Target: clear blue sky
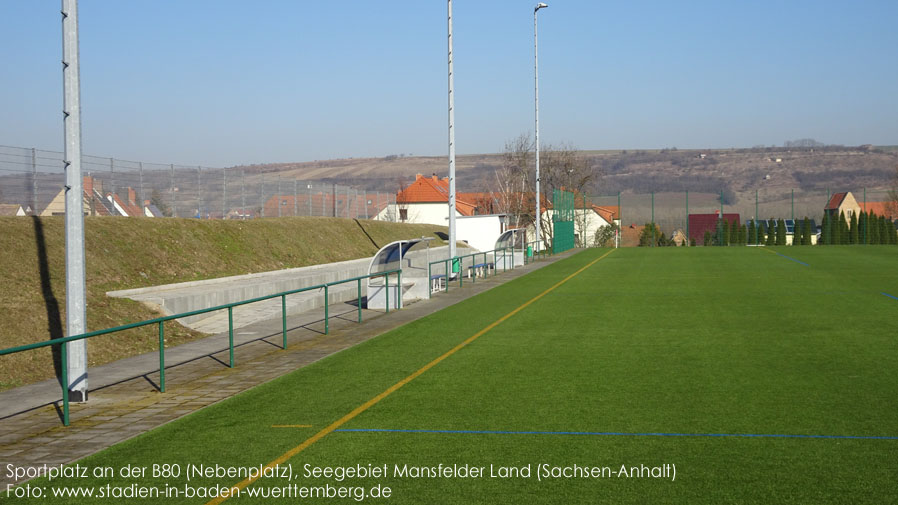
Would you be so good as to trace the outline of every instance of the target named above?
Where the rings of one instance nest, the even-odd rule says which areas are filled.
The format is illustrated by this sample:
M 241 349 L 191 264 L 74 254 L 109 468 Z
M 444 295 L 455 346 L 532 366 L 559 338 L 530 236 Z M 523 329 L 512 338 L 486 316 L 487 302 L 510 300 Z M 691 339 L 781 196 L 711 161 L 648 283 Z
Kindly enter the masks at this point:
M 446 0 L 379 1 L 83 0 L 79 1 L 84 152 L 124 159 L 217 166 L 412 153 L 419 155 L 447 154 Z M 567 142 L 583 149 L 743 147 L 808 137 L 831 144 L 898 144 L 898 28 L 898 2 L 890 1 L 638 1 L 555 0 L 539 14 L 541 134 L 545 143 Z M 501 152 L 506 140 L 533 129 L 532 0 L 454 0 L 457 152 L 463 153 Z M 62 150 L 61 22 L 59 0 L 0 0 L 0 144 Z

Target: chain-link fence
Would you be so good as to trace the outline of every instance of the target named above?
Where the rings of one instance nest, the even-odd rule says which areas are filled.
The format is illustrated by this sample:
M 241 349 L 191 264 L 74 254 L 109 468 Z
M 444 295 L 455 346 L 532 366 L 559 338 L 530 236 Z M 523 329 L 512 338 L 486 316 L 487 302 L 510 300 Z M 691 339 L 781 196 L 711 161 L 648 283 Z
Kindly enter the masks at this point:
M 792 234 L 792 225 L 797 221 L 803 223 L 806 216 L 816 232 L 820 234 L 825 211 L 836 218 L 841 213 L 845 222 L 850 222 L 853 214 L 857 219 L 860 213 L 871 213 L 895 223 L 898 218 L 898 203 L 891 199 L 888 191 L 883 189 L 849 188 L 840 187 L 819 190 L 763 189 L 736 194 L 726 191 L 719 193 L 695 192 L 660 192 L 645 194 L 626 193 L 590 197 L 590 202 L 596 205 L 619 210 L 625 245 L 637 245 L 638 235 L 647 223 L 655 223 L 658 231 L 668 238 L 679 237 L 693 239 L 697 245 L 703 245 L 706 230 L 714 235 L 720 214 L 730 223 L 735 219 L 740 226 L 751 223 L 784 220 Z
M 82 159 L 85 211 L 89 215 L 105 215 L 202 218 L 207 219 L 241 219 L 267 217 L 308 216 L 325 216 L 395 221 L 395 194 L 372 191 L 334 184 L 301 180 L 259 170 L 236 168 L 228 169 L 128 161 L 84 155 Z M 64 214 L 64 174 L 63 153 L 29 148 L 0 146 L 0 204 L 18 214 L 47 216 Z

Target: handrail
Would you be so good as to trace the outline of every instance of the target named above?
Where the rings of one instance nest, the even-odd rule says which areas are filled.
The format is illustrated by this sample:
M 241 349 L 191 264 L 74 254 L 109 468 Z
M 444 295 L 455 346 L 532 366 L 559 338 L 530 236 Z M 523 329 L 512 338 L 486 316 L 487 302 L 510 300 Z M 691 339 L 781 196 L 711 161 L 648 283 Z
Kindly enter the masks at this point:
M 471 268 L 477 264 L 477 256 L 483 257 L 483 263 L 487 263 L 491 253 L 493 256 L 493 266 L 494 276 L 498 274 L 498 252 L 502 252 L 503 268 L 503 272 L 509 270 L 508 263 L 508 258 L 511 257 L 511 269 L 515 269 L 514 262 L 514 248 L 502 248 L 489 251 L 473 253 L 456 257 L 433 261 L 428 263 L 428 282 L 432 282 L 432 266 L 439 264 L 444 265 L 446 274 L 446 286 L 445 291 L 448 292 L 449 286 L 450 262 L 454 263 L 458 261 L 459 269 L 458 275 L 459 287 L 463 286 L 463 276 L 462 268 L 464 264 L 464 259 L 471 258 L 472 264 L 467 268 Z M 428 285 L 428 298 L 432 298 L 433 290 Z M 476 275 L 472 275 L 472 283 L 476 282 Z
M 309 291 L 324 289 L 325 301 L 325 334 L 329 334 L 328 287 L 356 281 L 358 292 L 358 322 L 362 323 L 361 300 L 361 280 L 377 277 L 384 277 L 389 283 L 389 276 L 394 273 L 401 280 L 402 268 L 388 271 L 380 272 L 286 291 L 206 308 L 147 320 L 66 337 L 8 348 L 0 350 L 0 356 L 12 354 L 40 348 L 66 344 L 70 342 L 156 324 L 159 328 L 160 378 L 160 392 L 165 392 L 164 360 L 164 323 L 173 320 L 221 310 L 228 309 L 230 367 L 234 368 L 233 317 L 233 308 L 239 306 L 281 297 L 282 301 L 282 323 L 283 349 L 287 349 L 286 334 L 286 296 Z M 63 421 L 65 427 L 69 425 L 69 407 L 66 358 L 67 346 L 62 345 L 61 350 L 62 373 Z

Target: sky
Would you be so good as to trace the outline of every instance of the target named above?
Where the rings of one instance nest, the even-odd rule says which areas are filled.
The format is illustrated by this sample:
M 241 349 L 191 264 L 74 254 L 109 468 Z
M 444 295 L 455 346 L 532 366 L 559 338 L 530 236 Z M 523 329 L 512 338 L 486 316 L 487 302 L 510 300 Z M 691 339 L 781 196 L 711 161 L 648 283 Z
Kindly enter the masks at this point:
M 399 0 L 388 2 L 269 0 L 80 0 L 79 5 L 83 153 L 138 161 L 226 167 L 241 164 L 287 162 L 403 154 L 444 156 L 448 153 L 447 1 Z M 540 137 L 544 144 L 565 144 L 582 149 L 715 148 L 781 145 L 788 140 L 811 138 L 830 144 L 898 145 L 897 1 L 860 0 L 853 2 L 781 0 L 744 2 L 556 0 L 539 12 Z M 456 145 L 458 154 L 501 153 L 507 140 L 534 130 L 533 0 L 453 1 Z M 0 144 L 60 151 L 63 146 L 60 0 L 0 0 Z

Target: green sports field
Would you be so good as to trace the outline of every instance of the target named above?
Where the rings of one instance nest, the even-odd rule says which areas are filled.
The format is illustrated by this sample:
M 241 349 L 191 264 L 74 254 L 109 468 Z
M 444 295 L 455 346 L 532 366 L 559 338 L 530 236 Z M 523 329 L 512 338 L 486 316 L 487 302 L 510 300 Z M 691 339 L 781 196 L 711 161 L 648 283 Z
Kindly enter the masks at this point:
M 118 500 L 124 503 L 208 503 L 208 493 L 238 485 L 240 494 L 223 503 L 382 503 L 386 504 L 675 503 L 898 503 L 898 247 L 589 249 L 442 311 L 79 462 L 84 468 L 112 468 L 116 477 L 31 480 L 31 486 L 108 493 L 154 489 L 171 497 Z M 103 503 L 109 498 L 28 499 L 0 498 L 11 503 Z M 243 480 L 248 468 L 279 464 L 260 479 Z M 147 467 L 143 478 L 119 476 L 125 466 Z M 282 497 L 251 497 L 250 493 L 281 493 Z M 315 469 L 336 475 L 305 476 Z

